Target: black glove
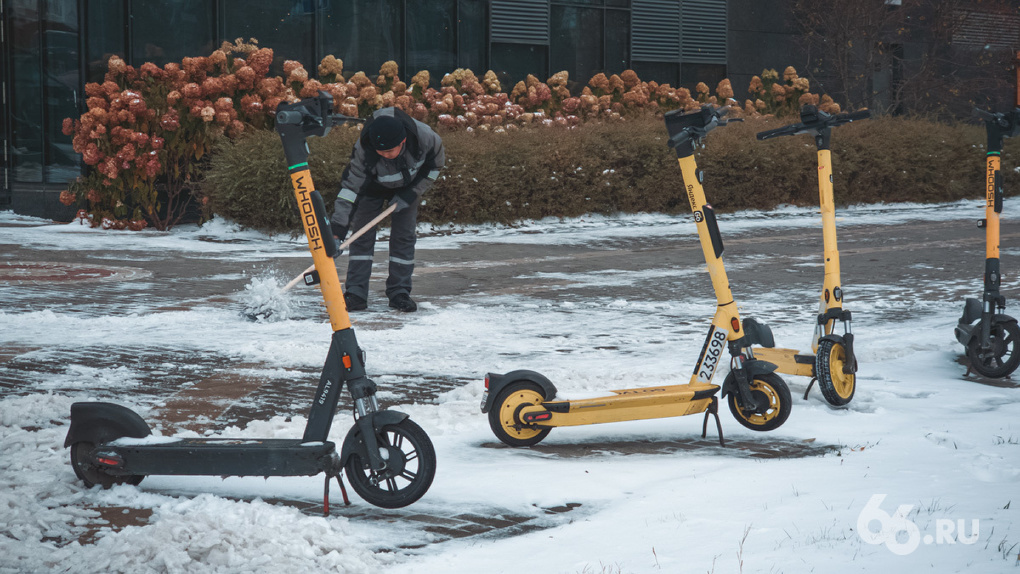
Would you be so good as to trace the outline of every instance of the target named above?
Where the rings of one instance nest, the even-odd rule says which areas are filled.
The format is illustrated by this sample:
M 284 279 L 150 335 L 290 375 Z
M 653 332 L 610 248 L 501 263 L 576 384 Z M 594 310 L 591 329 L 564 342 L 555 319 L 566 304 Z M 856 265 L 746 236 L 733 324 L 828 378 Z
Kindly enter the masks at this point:
M 338 246 L 346 236 L 348 232 L 348 226 L 338 225 L 335 223 L 331 223 L 331 227 L 333 235 L 337 238 Z
M 334 225 L 330 225 L 333 229 L 333 236 L 336 242 L 336 248 L 340 246 L 347 234 L 348 230 L 347 226 Z M 339 249 L 337 249 L 334 257 L 337 257 L 341 255 L 343 251 Z
M 394 199 L 397 205 L 396 211 L 400 211 L 414 204 L 418 201 L 418 197 L 412 188 L 405 188 L 396 192 Z

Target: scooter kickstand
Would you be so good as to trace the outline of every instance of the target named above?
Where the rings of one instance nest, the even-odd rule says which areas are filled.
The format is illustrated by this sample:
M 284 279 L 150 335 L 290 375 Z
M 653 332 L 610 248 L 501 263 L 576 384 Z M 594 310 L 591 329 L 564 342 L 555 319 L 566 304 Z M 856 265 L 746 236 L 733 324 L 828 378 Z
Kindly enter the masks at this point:
M 327 474 L 325 477 L 324 486 L 324 495 L 323 508 L 324 516 L 328 517 L 330 513 L 330 505 L 329 496 L 331 475 Z M 351 504 L 347 494 L 346 489 L 339 474 L 334 475 L 335 476 L 341 491 L 345 506 L 349 506 Z
M 344 502 L 344 506 L 350 506 L 351 503 L 348 497 L 345 486 L 343 482 L 340 474 L 338 472 L 335 476 L 339 486 L 340 486 L 342 495 Z
M 725 447 L 725 444 L 720 420 L 718 414 L 718 402 L 717 398 L 713 396 L 709 406 L 706 410 L 703 422 L 703 429 L 702 438 L 707 438 L 707 428 L 708 420 L 710 415 L 714 416 L 717 428 L 719 438 L 720 446 Z
M 808 401 L 809 394 L 812 387 L 817 381 L 817 377 L 812 377 L 805 391 L 803 399 Z

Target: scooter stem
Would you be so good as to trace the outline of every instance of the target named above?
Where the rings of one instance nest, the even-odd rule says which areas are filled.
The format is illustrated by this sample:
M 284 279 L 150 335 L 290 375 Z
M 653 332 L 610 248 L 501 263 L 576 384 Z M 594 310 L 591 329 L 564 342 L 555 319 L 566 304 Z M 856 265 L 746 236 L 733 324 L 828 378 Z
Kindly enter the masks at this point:
M 712 208 L 707 202 L 701 180 L 703 173 L 697 166 L 693 155 L 678 158 L 690 206 L 694 215 L 700 240 L 716 296 L 718 305 L 722 306 L 733 303 L 733 297 L 729 286 L 728 279 L 722 260 L 722 243 Z M 723 327 L 730 331 L 728 324 Z

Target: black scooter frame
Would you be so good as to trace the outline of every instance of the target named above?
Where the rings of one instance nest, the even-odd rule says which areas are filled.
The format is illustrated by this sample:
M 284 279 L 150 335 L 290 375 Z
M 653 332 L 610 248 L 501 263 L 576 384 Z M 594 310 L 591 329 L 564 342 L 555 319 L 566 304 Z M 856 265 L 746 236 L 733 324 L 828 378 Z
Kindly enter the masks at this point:
M 406 506 L 425 493 L 434 475 L 435 455 L 429 438 L 401 412 L 379 409 L 375 383 L 365 375 L 365 353 L 359 346 L 349 320 L 333 259 L 338 251 L 321 196 L 313 187 L 307 164 L 309 152 L 305 139 L 314 136 L 325 136 L 332 126 L 359 119 L 332 113 L 333 100 L 327 93 L 292 104 L 281 104 L 276 114 L 276 128 L 282 141 L 305 230 L 316 269 L 306 275 L 306 285 L 319 284 L 334 331 L 302 439 L 244 439 L 192 438 L 164 441 L 143 440 L 152 433 L 138 414 L 118 404 L 99 402 L 81 402 L 72 404 L 70 426 L 64 445 L 72 448 L 72 466 L 85 483 L 139 482 L 146 475 L 287 476 L 310 476 L 326 473 L 325 509 L 328 513 L 328 484 L 334 476 L 343 490 L 340 474 L 353 455 L 368 463 L 373 476 L 401 476 L 418 481 L 413 493 L 398 500 L 367 496 L 357 482 L 354 487 L 372 504 L 387 507 Z M 380 444 L 379 438 L 396 425 L 409 425 L 417 430 L 415 455 L 424 465 L 421 478 L 405 469 L 406 460 L 397 461 L 380 453 L 386 449 L 399 454 L 391 444 Z M 356 423 L 348 433 L 339 456 L 333 442 L 327 440 L 343 386 L 347 387 L 354 399 Z

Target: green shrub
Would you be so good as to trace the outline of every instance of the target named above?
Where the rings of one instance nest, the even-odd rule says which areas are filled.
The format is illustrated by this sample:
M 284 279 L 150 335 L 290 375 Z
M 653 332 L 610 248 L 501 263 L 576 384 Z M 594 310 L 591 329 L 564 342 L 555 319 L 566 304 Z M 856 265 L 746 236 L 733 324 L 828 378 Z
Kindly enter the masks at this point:
M 436 224 L 497 222 L 507 223 L 550 216 L 572 217 L 590 213 L 646 212 L 685 213 L 688 208 L 675 155 L 666 145 L 666 132 L 661 118 L 639 118 L 621 122 L 591 122 L 569 130 L 537 127 L 499 133 L 479 131 L 443 132 L 448 164 L 420 210 L 420 221 Z M 882 202 L 940 202 L 983 196 L 984 130 L 981 126 L 941 124 L 918 119 L 878 118 L 834 129 L 832 143 L 836 200 L 839 205 Z M 754 133 L 790 123 L 771 119 L 734 123 L 711 132 L 697 158 L 705 173 L 706 195 L 718 211 L 773 208 L 779 204 L 818 205 L 816 147 L 807 134 L 758 142 Z M 259 131 L 218 147 L 203 185 L 209 211 L 249 227 L 270 232 L 301 231 L 278 135 Z M 357 132 L 354 128 L 335 129 L 328 137 L 309 139 L 312 177 L 331 211 Z M 1003 166 L 1007 194 L 1020 193 L 1020 176 L 1011 167 L 1020 164 L 1020 142 L 1007 140 Z

